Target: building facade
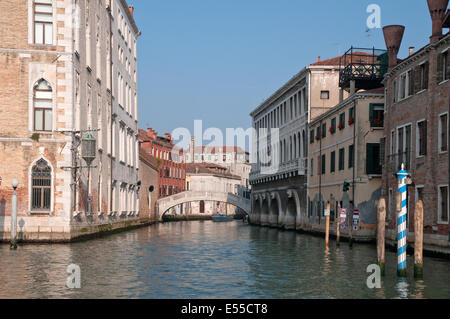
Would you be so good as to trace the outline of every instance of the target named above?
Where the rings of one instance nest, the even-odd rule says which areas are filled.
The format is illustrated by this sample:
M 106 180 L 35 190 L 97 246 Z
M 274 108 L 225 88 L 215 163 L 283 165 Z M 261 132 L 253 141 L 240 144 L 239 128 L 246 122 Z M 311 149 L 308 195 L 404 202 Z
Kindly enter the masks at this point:
M 443 34 L 443 27 L 449 28 L 448 0 L 428 2 L 433 25 L 433 31 L 430 38 L 430 43 L 416 52 L 410 52 L 410 56 L 398 62 L 397 55 L 404 31 L 403 26 L 389 26 L 384 28 L 385 39 L 389 54 L 389 70 L 385 79 L 386 95 L 385 134 L 385 155 L 383 165 L 383 196 L 387 201 L 387 238 L 396 241 L 398 181 L 395 175 L 403 163 L 414 184 L 408 186 L 408 210 L 407 219 L 408 241 L 414 241 L 414 213 L 416 201 L 422 200 L 424 207 L 424 245 L 436 245 L 447 248 L 450 244 L 449 239 L 450 230 L 449 221 L 449 158 L 448 151 L 450 92 L 450 65 L 449 61 L 450 33 Z
M 184 153 L 182 149 L 177 150 L 170 133 L 166 133 L 164 137 L 158 136 L 157 132 L 150 128 L 146 131 L 140 130 L 139 132 L 141 147 L 148 153 L 156 158 L 160 164 L 159 169 L 159 179 L 157 191 L 158 193 L 158 199 L 177 194 L 181 192 L 185 191 L 186 169 L 186 164 L 184 160 Z
M 157 220 L 156 211 L 156 203 L 158 199 L 159 171 L 160 162 L 153 156 L 149 154 L 142 148 L 140 148 L 139 159 L 140 163 L 139 170 L 140 192 L 139 190 L 140 198 L 139 204 L 140 210 L 140 216 L 143 218 L 148 218 L 153 220 Z
M 338 103 L 347 93 L 339 90 L 339 69 L 340 57 L 316 62 L 306 67 L 295 76 L 251 113 L 253 120 L 253 127 L 256 131 L 253 159 L 257 162 L 251 166 L 250 181 L 253 196 L 252 201 L 253 213 L 250 219 L 253 223 L 294 229 L 300 225 L 307 212 L 307 189 L 306 184 L 308 149 L 308 123 L 313 119 Z
M 347 216 L 345 228 L 341 230 L 342 235 L 350 237 L 350 230 L 352 237 L 363 239 L 373 239 L 375 235 L 377 203 L 381 195 L 380 141 L 384 135 L 384 87 L 354 94 L 350 97 L 314 120 L 309 124 L 309 147 L 308 202 L 309 211 L 302 227 L 304 230 L 325 231 L 325 219 L 324 210 L 330 204 L 331 233 L 336 233 L 337 225 L 340 221 L 341 208 L 346 210 Z M 359 223 L 357 230 L 353 230 L 353 211 L 359 212 Z
M 115 211 L 120 209 L 128 218 L 136 214 L 138 167 L 132 160 L 126 160 L 123 165 L 128 165 L 127 193 L 120 197 L 112 190 L 116 181 L 121 181 L 121 177 L 114 175 L 116 165 L 115 154 L 124 144 L 113 139 L 114 134 L 111 130 L 113 119 L 126 122 L 125 118 L 114 113 L 114 104 L 123 87 L 114 83 L 113 62 L 117 58 L 118 50 L 112 50 L 113 43 L 120 43 L 121 39 L 116 32 L 118 28 L 126 28 L 133 56 L 127 68 L 133 73 L 136 69 L 135 42 L 139 33 L 126 1 L 118 0 L 99 1 L 87 0 L 27 0 L 13 1 L 5 0 L 0 3 L 0 20 L 2 25 L 9 26 L 8 32 L 0 34 L 0 77 L 8 84 L 0 89 L 0 96 L 2 100 L 0 126 L 0 174 L 4 181 L 0 191 L 1 211 L 0 226 L 4 239 L 9 233 L 11 180 L 16 177 L 19 181 L 19 219 L 22 223 L 22 240 L 67 240 L 77 236 L 77 231 L 90 225 L 110 223 Z M 95 159 L 89 171 L 81 157 L 81 142 L 89 129 L 97 141 Z M 137 158 L 137 144 L 129 140 L 129 158 Z M 131 126 L 137 134 L 137 113 Z M 116 14 L 119 9 L 123 14 L 123 21 Z M 137 87 L 133 85 L 131 91 L 137 95 Z
M 186 169 L 186 191 L 194 191 L 224 193 L 230 193 L 238 195 L 241 187 L 241 177 L 231 173 L 229 169 L 223 166 L 212 163 L 188 163 Z M 221 202 L 207 201 L 202 201 L 184 204 L 184 210 L 187 215 L 212 215 L 218 213 L 229 215 L 233 215 L 239 212 L 239 209 L 230 204 Z
M 219 165 L 228 169 L 231 174 L 241 177 L 240 192 L 238 193 L 242 196 L 248 196 L 251 188 L 249 181 L 249 177 L 251 169 L 250 158 L 250 153 L 238 146 L 195 146 L 193 137 L 192 136 L 189 150 L 186 152 L 185 157 L 186 163 L 207 163 Z

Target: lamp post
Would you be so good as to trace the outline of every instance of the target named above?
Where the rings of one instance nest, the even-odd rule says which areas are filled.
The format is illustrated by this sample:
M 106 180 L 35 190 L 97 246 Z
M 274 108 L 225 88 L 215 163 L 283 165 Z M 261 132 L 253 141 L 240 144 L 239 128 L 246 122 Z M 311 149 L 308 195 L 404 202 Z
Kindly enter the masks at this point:
M 18 205 L 17 192 L 16 190 L 19 184 L 18 180 L 14 179 L 12 182 L 12 186 L 14 190 L 13 193 L 11 201 L 11 230 L 10 235 L 11 239 L 10 248 L 14 250 L 17 249 L 17 215 Z
M 89 129 L 87 133 L 83 136 L 82 141 L 82 157 L 85 161 L 88 167 L 88 182 L 87 180 L 88 186 L 88 214 L 91 215 L 92 213 L 92 206 L 91 183 L 91 166 L 96 157 L 96 140 Z

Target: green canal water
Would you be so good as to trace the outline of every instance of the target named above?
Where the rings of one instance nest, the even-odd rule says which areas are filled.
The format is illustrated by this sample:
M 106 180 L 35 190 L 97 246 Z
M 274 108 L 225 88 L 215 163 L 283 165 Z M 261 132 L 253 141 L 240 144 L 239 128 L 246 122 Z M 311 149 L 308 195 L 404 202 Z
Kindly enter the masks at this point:
M 450 261 L 433 258 L 424 258 L 424 280 L 412 279 L 413 259 L 408 256 L 409 277 L 400 281 L 396 275 L 396 254 L 391 252 L 386 253 L 386 275 L 382 280 L 382 289 L 369 289 L 365 283 L 369 275 L 365 269 L 376 261 L 376 248 L 371 245 L 355 244 L 351 250 L 346 242 L 337 248 L 332 240 L 328 253 L 324 248 L 324 239 L 288 231 L 250 226 L 237 221 L 230 223 L 214 223 L 209 221 L 165 223 L 89 241 L 65 245 L 21 245 L 17 251 L 10 251 L 8 245 L 0 245 L 0 298 L 255 298 L 450 298 Z M 72 264 L 80 265 L 81 271 L 81 289 L 71 290 L 66 287 L 67 267 Z

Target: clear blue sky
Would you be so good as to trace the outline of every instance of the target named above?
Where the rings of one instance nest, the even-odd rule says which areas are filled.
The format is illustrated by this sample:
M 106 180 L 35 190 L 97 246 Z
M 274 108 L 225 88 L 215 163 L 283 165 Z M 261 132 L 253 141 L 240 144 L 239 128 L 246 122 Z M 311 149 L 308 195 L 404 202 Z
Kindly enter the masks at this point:
M 193 121 L 202 118 L 204 127 L 233 128 L 251 126 L 250 112 L 305 66 L 317 60 L 319 55 L 324 59 L 339 55 L 351 46 L 385 48 L 381 28 L 366 32 L 367 6 L 372 3 L 381 6 L 381 25 L 402 24 L 407 26 L 399 57 L 406 57 L 409 46 L 421 47 L 426 44 L 431 33 L 431 21 L 425 0 L 322 0 L 318 1 L 284 0 L 128 0 L 129 5 L 135 5 L 135 19 L 143 35 L 138 40 L 139 105 L 139 128 L 150 126 L 157 130 L 161 135 L 178 127 L 187 127 L 193 134 Z

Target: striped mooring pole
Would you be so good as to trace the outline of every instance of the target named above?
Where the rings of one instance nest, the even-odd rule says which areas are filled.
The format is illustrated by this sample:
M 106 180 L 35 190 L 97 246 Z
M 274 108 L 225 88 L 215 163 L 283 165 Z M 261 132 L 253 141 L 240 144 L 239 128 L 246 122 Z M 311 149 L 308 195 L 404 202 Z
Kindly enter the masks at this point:
M 401 196 L 401 210 L 399 211 L 397 224 L 398 230 L 398 267 L 397 272 L 399 277 L 407 277 L 406 262 L 407 238 L 406 224 L 407 222 L 407 190 L 406 179 L 408 175 L 404 168 L 405 168 L 403 163 L 401 169 L 397 174 L 399 181 L 399 196 Z

